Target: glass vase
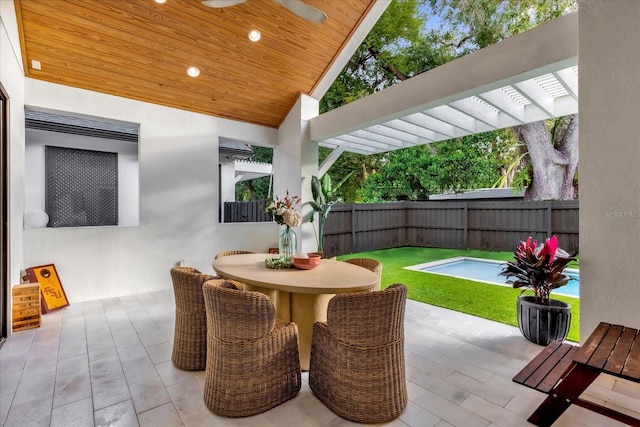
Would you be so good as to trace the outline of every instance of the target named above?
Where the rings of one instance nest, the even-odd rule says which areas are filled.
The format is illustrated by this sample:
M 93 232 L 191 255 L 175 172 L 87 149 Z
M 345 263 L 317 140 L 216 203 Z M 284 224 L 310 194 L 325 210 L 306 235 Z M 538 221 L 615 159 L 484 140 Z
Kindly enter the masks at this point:
M 282 231 L 279 238 L 279 250 L 280 258 L 284 259 L 286 262 L 290 262 L 292 258 L 296 251 L 297 245 L 297 237 L 295 232 L 290 226 L 286 226 Z

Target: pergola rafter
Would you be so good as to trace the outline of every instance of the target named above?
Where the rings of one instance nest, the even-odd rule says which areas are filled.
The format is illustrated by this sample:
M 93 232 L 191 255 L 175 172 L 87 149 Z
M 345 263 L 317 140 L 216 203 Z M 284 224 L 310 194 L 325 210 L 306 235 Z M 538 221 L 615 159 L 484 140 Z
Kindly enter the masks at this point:
M 428 71 L 374 94 L 311 119 L 310 126 L 310 138 L 323 146 L 363 154 L 377 153 L 520 125 L 536 121 L 578 113 L 577 24 L 577 16 L 573 14 L 564 17 Z

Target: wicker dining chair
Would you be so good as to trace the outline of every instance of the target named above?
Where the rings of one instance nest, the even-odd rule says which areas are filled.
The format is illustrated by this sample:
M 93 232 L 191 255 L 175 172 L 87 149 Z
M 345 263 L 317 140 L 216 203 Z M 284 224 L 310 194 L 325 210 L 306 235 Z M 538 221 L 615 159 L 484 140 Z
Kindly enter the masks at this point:
M 247 254 L 251 254 L 255 252 L 243 250 L 226 250 L 228 251 L 223 251 L 216 254 L 214 258 L 215 259 L 217 259 L 226 256 L 232 255 Z
M 207 361 L 204 390 L 204 402 L 211 411 L 224 417 L 244 417 L 264 412 L 296 396 L 301 388 L 301 376 L 298 346 L 297 325 L 276 319 L 274 306 L 266 295 L 261 293 L 238 290 L 233 282 L 223 279 L 207 281 L 203 286 L 203 290 L 207 314 Z
M 345 259 L 344 262 L 346 262 L 363 267 L 377 274 L 378 278 L 377 284 L 375 290 L 380 290 L 381 285 L 382 271 L 383 266 L 381 262 L 377 260 L 370 258 L 353 258 L 349 259 Z
M 359 423 L 382 423 L 398 417 L 407 405 L 408 398 L 406 384 L 404 349 L 404 318 L 407 288 L 402 284 L 395 284 L 381 291 L 367 292 L 335 295 L 329 302 L 326 322 L 315 322 L 313 329 L 309 376 L 309 385 L 315 396 L 340 417 Z
M 204 370 L 206 365 L 206 314 L 202 288 L 203 283 L 208 280 L 217 278 L 217 276 L 204 274 L 192 267 L 173 267 L 170 272 L 172 280 L 176 304 L 174 338 L 172 353 L 172 362 L 177 368 L 185 370 Z

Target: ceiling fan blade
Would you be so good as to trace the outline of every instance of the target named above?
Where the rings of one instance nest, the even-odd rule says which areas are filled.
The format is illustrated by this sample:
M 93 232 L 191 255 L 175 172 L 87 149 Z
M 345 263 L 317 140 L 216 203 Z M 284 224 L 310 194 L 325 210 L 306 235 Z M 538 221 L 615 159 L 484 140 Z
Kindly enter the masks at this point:
M 209 7 L 216 8 L 222 8 L 236 5 L 242 3 L 247 0 L 204 0 L 206 1 L 202 1 L 202 4 Z
M 307 4 L 300 0 L 274 0 L 297 15 L 309 21 L 317 23 L 322 23 L 326 21 L 327 17 L 325 13 L 318 9 L 314 7 Z

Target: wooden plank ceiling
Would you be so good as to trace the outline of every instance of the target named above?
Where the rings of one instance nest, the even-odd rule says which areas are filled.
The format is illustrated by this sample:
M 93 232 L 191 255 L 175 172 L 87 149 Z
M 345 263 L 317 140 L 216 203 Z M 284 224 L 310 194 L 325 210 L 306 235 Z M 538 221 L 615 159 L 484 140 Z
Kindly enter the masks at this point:
M 328 14 L 328 19 L 322 24 L 311 23 L 297 16 L 273 0 L 248 0 L 244 3 L 220 9 L 206 7 L 198 0 L 169 0 L 163 5 L 150 0 L 15 0 L 26 76 L 32 78 L 240 121 L 275 127 L 280 125 L 300 93 L 310 94 L 326 72 L 375 0 L 303 0 Z M 250 29 L 258 29 L 263 35 L 258 43 L 250 42 L 247 36 Z M 187 77 L 186 68 L 196 66 L 202 71 L 198 78 Z M 41 62 L 41 70 L 33 69 L 32 60 Z

